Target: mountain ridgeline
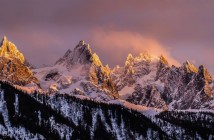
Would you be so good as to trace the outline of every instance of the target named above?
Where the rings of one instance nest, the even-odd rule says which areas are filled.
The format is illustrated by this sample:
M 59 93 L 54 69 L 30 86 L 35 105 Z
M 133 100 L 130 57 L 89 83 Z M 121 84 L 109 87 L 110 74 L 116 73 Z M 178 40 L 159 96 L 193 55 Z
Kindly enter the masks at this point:
M 33 68 L 31 64 L 27 62 L 22 53 L 18 50 L 14 44 L 4 37 L 0 45 L 0 138 L 3 139 L 76 139 L 89 139 L 93 140 L 104 139 L 116 139 L 120 140 L 131 139 L 159 139 L 214 139 L 214 110 L 214 90 L 212 77 L 204 66 L 197 68 L 187 60 L 181 67 L 174 66 L 170 66 L 167 60 L 164 56 L 157 57 L 144 52 L 135 57 L 129 53 L 124 66 L 120 66 L 110 69 L 108 65 L 104 66 L 96 53 L 93 53 L 89 45 L 82 40 L 77 45 L 73 50 L 69 50 L 52 66 L 40 68 Z
M 101 84 L 101 87 L 106 89 L 110 90 L 110 91 L 114 97 L 118 98 L 119 97 L 118 94 L 116 87 L 111 78 L 110 74 L 110 70 L 108 66 L 103 66 L 102 63 L 96 53 L 92 53 L 92 51 L 89 45 L 90 44 L 85 44 L 83 40 L 79 42 L 79 43 L 74 49 L 73 51 L 69 50 L 67 51 L 65 55 L 56 62 L 56 65 L 61 65 L 65 66 L 69 69 L 73 68 L 72 67 L 72 66 L 80 64 L 81 65 L 87 65 L 87 74 L 88 79 L 94 83 L 95 85 Z
M 122 98 L 132 103 L 152 107 L 158 108 L 166 110 L 181 109 L 213 109 L 214 107 L 212 103 L 213 99 L 214 92 L 213 81 L 212 77 L 204 66 L 200 66 L 197 70 L 197 68 L 187 60 L 181 67 L 171 66 L 168 64 L 167 59 L 162 56 L 158 57 L 153 56 L 143 52 L 140 56 L 134 57 L 130 54 L 127 58 L 127 60 L 124 67 L 118 67 L 114 68 L 112 72 L 112 76 L 116 84 L 120 94 Z

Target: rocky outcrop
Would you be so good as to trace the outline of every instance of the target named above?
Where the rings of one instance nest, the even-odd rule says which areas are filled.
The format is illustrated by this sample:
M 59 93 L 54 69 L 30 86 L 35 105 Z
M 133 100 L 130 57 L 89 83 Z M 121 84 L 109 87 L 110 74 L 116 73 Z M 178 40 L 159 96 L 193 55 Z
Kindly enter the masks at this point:
M 19 51 L 13 43 L 9 41 L 8 40 L 6 36 L 5 35 L 1 42 L 0 45 L 1 43 L 0 47 L 1 45 L 0 50 L 0 57 L 4 57 L 10 59 L 17 59 L 22 63 L 24 63 L 25 59 L 22 53 L 20 52 Z
M 70 50 L 70 49 L 66 52 L 64 56 L 57 61 L 56 62 L 55 64 L 62 65 L 63 65 L 69 68 L 73 65 L 78 64 L 92 64 L 92 63 L 98 66 L 102 66 L 102 64 L 100 60 L 99 59 L 99 58 L 95 53 L 93 54 L 91 49 L 89 45 L 90 44 L 85 44 L 83 40 L 81 40 L 77 46 L 73 49 L 73 51 Z
M 94 85 L 88 87 L 95 87 L 103 91 L 104 92 L 101 93 L 107 94 L 114 97 L 114 98 L 118 98 L 118 92 L 110 74 L 111 69 L 107 66 L 103 66 L 103 65 L 98 56 L 96 53 L 92 53 L 92 51 L 88 43 L 86 45 L 82 39 L 77 46 L 72 50 L 68 50 L 63 57 L 58 60 L 52 68 L 45 73 L 45 75 L 41 76 L 46 82 L 49 78 L 49 82 L 51 79 L 53 82 L 56 81 L 60 88 L 59 90 L 64 88 L 61 83 L 60 80 L 61 80 L 63 76 L 65 80 L 69 78 L 71 82 L 70 83 L 66 88 L 70 88 L 68 87 L 73 85 L 71 84 L 76 84 L 77 82 L 82 83 L 86 83 L 90 82 Z M 42 71 L 38 69 L 39 70 L 35 70 L 37 74 L 35 75 L 39 77 L 41 73 L 44 73 Z M 83 88 L 87 86 L 82 87 L 81 85 L 76 85 L 75 89 L 76 88 Z M 86 91 L 88 96 L 92 92 L 90 91 Z M 51 72 L 54 70 L 56 72 Z M 55 78 L 58 77 L 58 79 Z M 89 82 L 84 82 L 87 81 Z
M 182 66 L 178 67 L 169 65 L 166 58 L 162 56 L 158 58 L 147 54 L 141 54 L 140 56 L 134 57 L 131 55 L 128 56 L 124 67 L 117 67 L 113 70 L 112 75 L 117 86 L 119 90 L 119 94 L 123 94 L 125 88 L 129 87 L 133 89 L 126 100 L 131 102 L 137 104 L 145 105 L 151 107 L 155 107 L 163 109 L 169 108 L 170 109 L 189 109 L 210 108 L 214 108 L 210 103 L 213 99 L 213 93 L 214 95 L 213 86 L 213 81 L 211 76 L 208 71 L 204 66 L 200 66 L 198 70 L 193 64 L 188 61 L 185 62 Z M 151 92 L 152 90 L 157 92 Z
M 25 59 L 23 55 L 16 47 L 12 42 L 8 41 L 8 40 L 4 35 L 4 37 L 1 43 L 0 48 L 0 80 L 3 80 L 8 81 L 14 84 L 21 85 L 26 85 L 30 83 L 33 83 L 38 84 L 38 82 L 37 78 L 34 77 L 32 72 L 31 71 L 25 64 Z
M 169 109 L 168 108 L 165 101 L 161 98 L 161 95 L 157 88 L 154 86 L 146 85 L 148 86 L 142 87 L 141 85 L 137 85 L 135 88 L 135 89 L 131 96 L 128 97 L 127 100 L 128 101 L 135 104 L 140 104 L 144 106 L 154 107 L 156 108 L 160 108 L 165 110 Z

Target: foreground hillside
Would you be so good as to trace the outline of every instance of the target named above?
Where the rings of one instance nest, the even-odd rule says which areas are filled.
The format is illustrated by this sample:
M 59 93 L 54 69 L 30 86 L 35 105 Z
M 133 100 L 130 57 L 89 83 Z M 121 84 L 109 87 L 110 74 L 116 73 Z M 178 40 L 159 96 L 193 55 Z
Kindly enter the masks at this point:
M 5 83 L 1 83 L 1 92 L 0 97 L 1 101 L 0 126 L 0 134 L 2 138 L 8 137 L 17 139 L 24 137 L 28 139 L 36 138 L 41 139 L 108 139 L 140 139 L 150 137 L 162 140 L 165 135 L 157 125 L 141 114 L 124 108 L 118 105 L 109 105 L 86 100 L 77 99 L 77 98 L 65 95 L 55 95 L 51 96 L 35 93 L 31 95 L 24 93 Z
M 6 83 L 1 82 L 0 107 L 0 134 L 1 138 L 30 139 L 36 138 L 39 139 L 176 139 L 185 138 L 183 139 L 205 138 L 203 139 L 214 138 L 213 127 L 214 119 L 213 121 L 214 115 L 211 113 L 198 113 L 190 112 L 186 113 L 182 112 L 164 112 L 152 117 L 147 117 L 142 114 L 135 111 L 127 109 L 122 106 L 118 105 L 101 103 L 83 99 L 79 99 L 68 95 L 49 95 L 34 93 L 30 95 L 16 89 L 12 86 Z

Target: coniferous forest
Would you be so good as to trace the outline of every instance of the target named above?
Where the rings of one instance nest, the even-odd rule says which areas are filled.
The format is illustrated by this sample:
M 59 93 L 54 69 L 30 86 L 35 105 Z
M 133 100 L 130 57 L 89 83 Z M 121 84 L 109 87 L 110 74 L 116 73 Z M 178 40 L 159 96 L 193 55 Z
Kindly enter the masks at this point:
M 213 138 L 214 131 L 213 126 L 214 118 L 212 113 L 204 112 L 197 113 L 186 112 L 166 111 L 159 114 L 154 117 L 145 116 L 139 112 L 125 108 L 119 105 L 109 104 L 102 103 L 84 99 L 80 99 L 72 96 L 60 94 L 56 95 L 48 95 L 37 93 L 28 94 L 16 89 L 8 83 L 1 82 L 1 92 L 0 97 L 2 104 L 1 103 L 0 122 L 0 130 L 2 135 L 0 137 L 4 139 L 9 138 L 13 139 L 22 136 L 24 136 L 30 139 L 34 138 L 43 139 L 122 139 L 177 139 L 181 138 L 188 139 L 196 139 L 199 137 L 206 139 Z

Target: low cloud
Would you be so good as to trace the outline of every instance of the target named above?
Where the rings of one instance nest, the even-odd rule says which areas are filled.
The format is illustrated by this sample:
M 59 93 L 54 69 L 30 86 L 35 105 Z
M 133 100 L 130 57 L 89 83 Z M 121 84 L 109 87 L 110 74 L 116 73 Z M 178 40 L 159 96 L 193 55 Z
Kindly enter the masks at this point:
M 98 29 L 93 31 L 93 35 L 92 39 L 95 44 L 94 43 L 95 50 L 99 55 L 104 62 L 107 63 L 113 64 L 113 66 L 119 64 L 119 65 L 123 65 L 128 54 L 129 53 L 131 53 L 135 55 L 139 55 L 142 52 L 147 52 L 150 54 L 158 56 L 163 55 L 166 57 L 171 65 L 180 65 L 179 62 L 172 57 L 168 48 L 162 45 L 157 41 L 154 39 L 142 36 L 141 34 L 132 32 L 124 31 L 110 31 L 102 30 Z

